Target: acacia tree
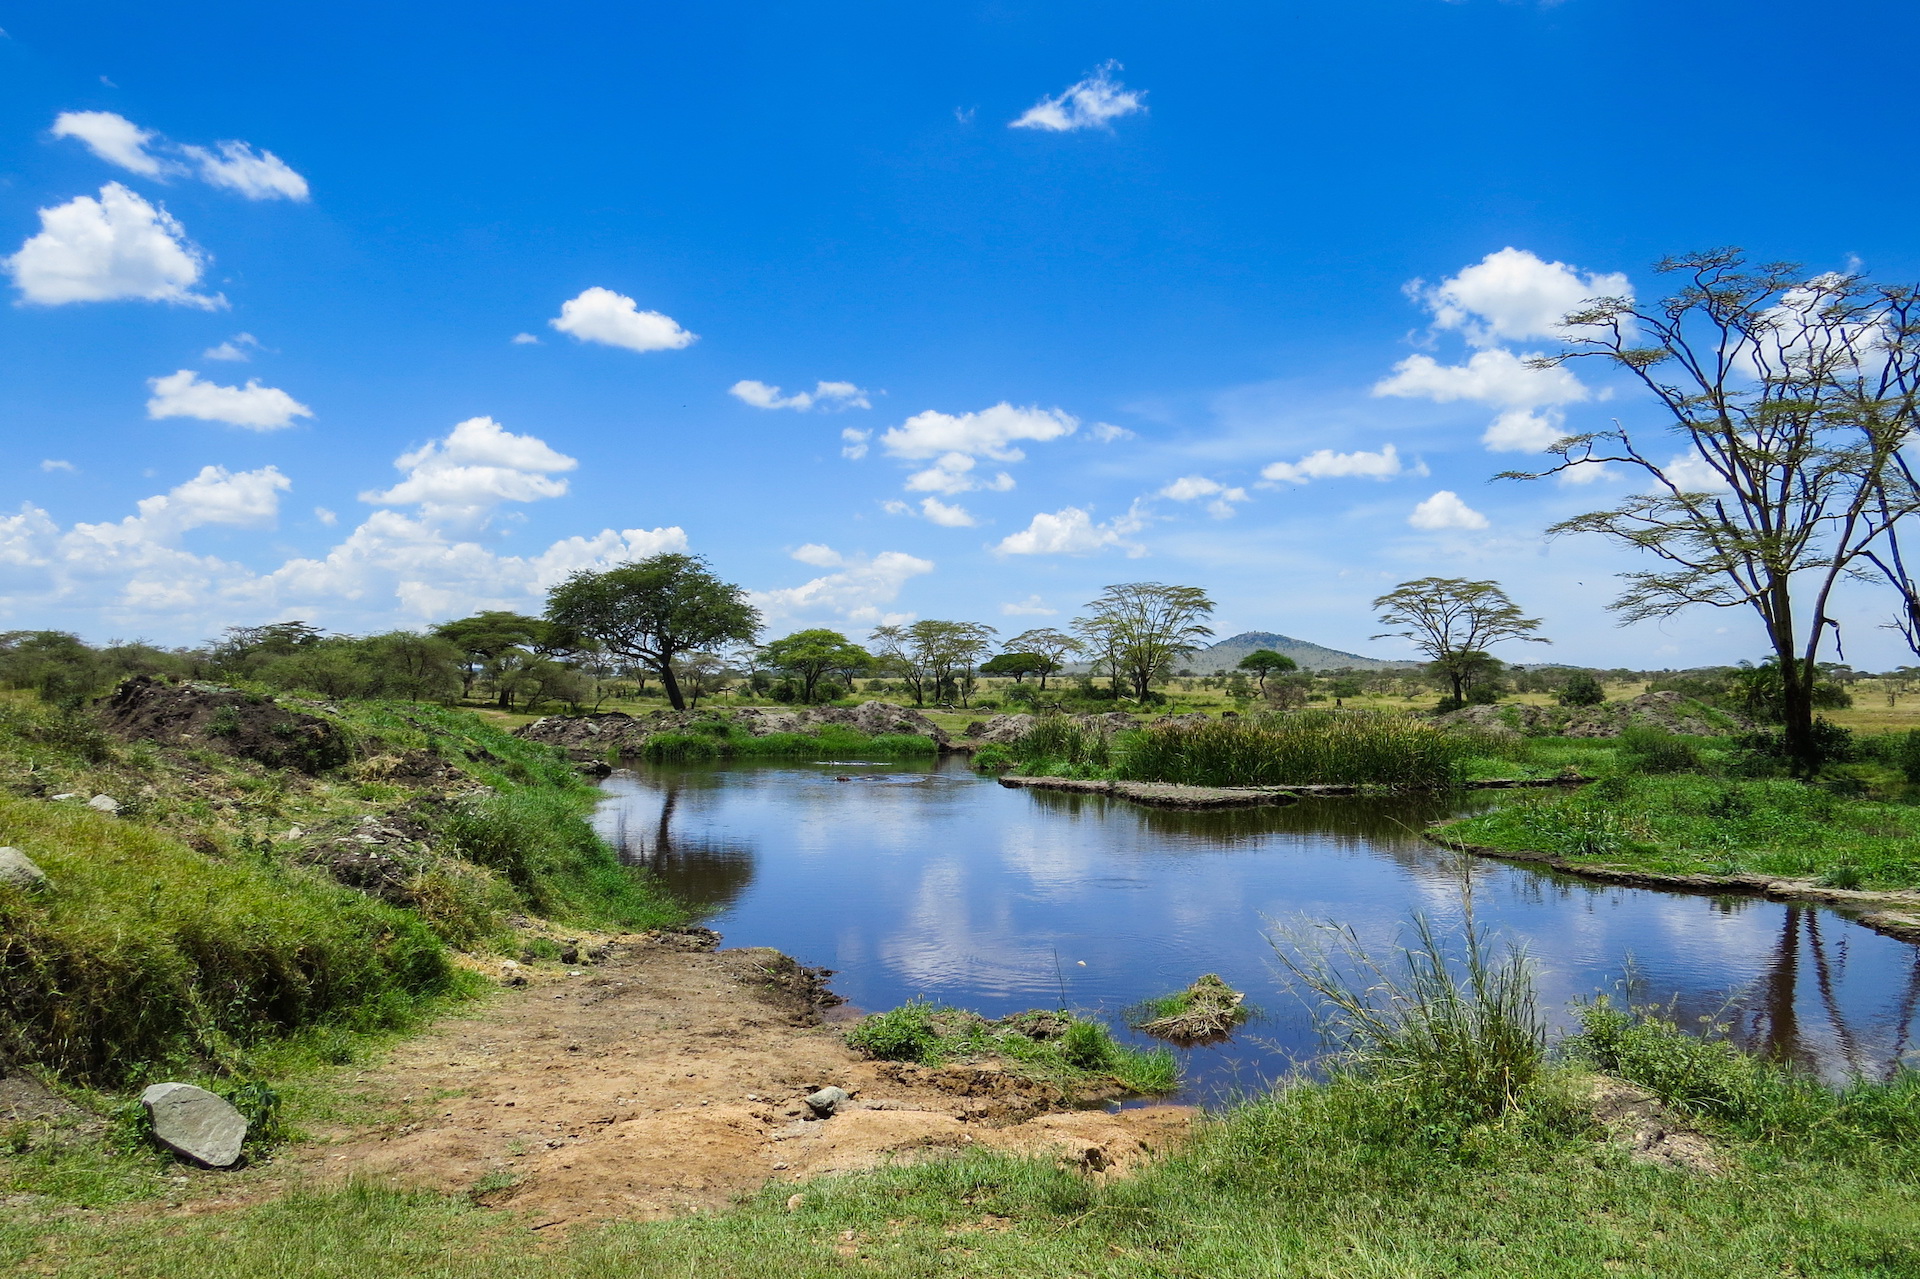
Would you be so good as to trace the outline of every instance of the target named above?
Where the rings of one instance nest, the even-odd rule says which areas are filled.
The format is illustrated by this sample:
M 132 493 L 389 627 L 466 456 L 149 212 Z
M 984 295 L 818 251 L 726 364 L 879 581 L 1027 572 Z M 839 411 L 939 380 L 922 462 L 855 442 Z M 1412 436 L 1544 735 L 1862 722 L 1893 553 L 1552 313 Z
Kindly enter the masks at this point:
M 903 677 L 917 706 L 925 705 L 929 693 L 937 701 L 945 697 L 957 697 L 964 703 L 973 686 L 974 668 L 989 646 L 996 629 L 985 624 L 934 620 L 925 620 L 905 625 L 877 626 L 870 635 L 887 665 Z
M 1280 672 L 1293 672 L 1298 670 L 1298 663 L 1292 658 L 1269 649 L 1261 649 L 1248 654 L 1237 663 L 1236 669 L 1255 673 L 1260 692 L 1265 695 L 1268 675 Z
M 819 680 L 827 674 L 860 670 L 872 665 L 872 657 L 864 648 L 852 643 L 841 633 L 826 629 L 810 629 L 797 632 L 763 646 L 760 654 L 767 665 L 799 679 L 802 684 L 802 702 L 812 704 Z
M 1124 678 L 1138 700 L 1146 700 L 1153 680 L 1164 676 L 1176 658 L 1198 647 L 1198 641 L 1214 634 L 1203 623 L 1215 606 L 1202 588 L 1150 583 L 1113 584 L 1087 605 L 1089 616 L 1075 620 L 1074 627 L 1103 656 L 1117 686 Z
M 1049 663 L 1049 669 L 1038 670 L 1040 691 L 1045 691 L 1047 677 L 1058 671 L 1069 655 L 1077 655 L 1083 651 L 1081 643 L 1076 637 L 1056 629 L 1038 628 L 1021 633 L 1007 641 L 1005 648 L 1008 653 L 1036 653 Z
M 1827 606 L 1840 581 L 1878 567 L 1904 592 L 1910 620 L 1920 621 L 1915 591 L 1892 538 L 1899 520 L 1920 507 L 1920 487 L 1901 452 L 1914 433 L 1920 358 L 1914 287 L 1874 285 L 1858 274 L 1806 275 L 1796 264 L 1749 265 L 1738 249 L 1721 249 L 1664 260 L 1655 269 L 1683 280 L 1674 294 L 1645 307 L 1628 298 L 1595 298 L 1565 318 L 1569 349 L 1540 361 L 1544 367 L 1592 357 L 1624 370 L 1651 392 L 1663 411 L 1664 434 L 1679 436 L 1680 452 L 1663 463 L 1627 428 L 1567 437 L 1551 448 L 1560 462 L 1538 473 L 1509 472 L 1507 478 L 1534 479 L 1597 463 L 1628 467 L 1651 484 L 1617 505 L 1559 522 L 1549 533 L 1597 533 L 1666 561 L 1663 568 L 1623 574 L 1628 586 L 1611 606 L 1628 622 L 1665 617 L 1693 605 L 1752 610 L 1760 620 L 1780 671 L 1783 743 L 1801 773 L 1818 767 L 1813 697 L 1825 632 L 1839 629 Z
M 760 627 L 760 615 L 746 600 L 744 590 L 715 576 L 700 557 L 668 552 L 601 572 L 579 570 L 548 592 L 547 621 L 657 674 L 674 710 L 686 708 L 673 662 L 683 654 L 710 649 L 729 642 L 752 642 Z
M 1427 577 L 1402 583 L 1371 602 L 1382 625 L 1394 628 L 1371 638 L 1405 638 L 1430 659 L 1434 672 L 1449 681 L 1452 702 L 1464 702 L 1470 684 L 1490 660 L 1485 650 L 1494 644 L 1510 639 L 1544 643 L 1551 642 L 1534 634 L 1541 620 L 1526 617 L 1495 581 Z

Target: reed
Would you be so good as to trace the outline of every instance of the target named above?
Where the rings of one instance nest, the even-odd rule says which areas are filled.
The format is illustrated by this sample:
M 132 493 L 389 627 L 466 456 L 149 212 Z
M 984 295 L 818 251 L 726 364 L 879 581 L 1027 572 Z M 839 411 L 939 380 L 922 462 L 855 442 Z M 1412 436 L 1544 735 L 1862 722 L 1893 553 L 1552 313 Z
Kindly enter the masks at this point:
M 1371 785 L 1397 789 L 1443 790 L 1458 783 L 1461 763 L 1476 750 L 1474 744 L 1412 717 L 1388 713 L 1311 710 L 1244 720 L 1218 720 L 1200 724 L 1162 724 L 1128 735 L 1118 767 L 1122 778 L 1219 787 L 1307 784 Z

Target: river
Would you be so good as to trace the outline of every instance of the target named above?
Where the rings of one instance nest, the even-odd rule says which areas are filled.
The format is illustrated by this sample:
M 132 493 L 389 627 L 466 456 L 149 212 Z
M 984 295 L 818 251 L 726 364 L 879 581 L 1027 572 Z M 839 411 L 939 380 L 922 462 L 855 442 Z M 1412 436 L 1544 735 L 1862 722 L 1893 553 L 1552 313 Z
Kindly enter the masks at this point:
M 1669 1004 L 1686 1025 L 1718 1020 L 1742 1044 L 1800 1062 L 1830 1078 L 1882 1076 L 1913 1055 L 1920 949 L 1875 934 L 1834 911 L 1747 898 L 1688 895 L 1596 884 L 1540 869 L 1460 857 L 1417 837 L 1424 823 L 1460 809 L 1442 799 L 1320 799 L 1288 807 L 1193 813 L 1148 809 L 1101 797 L 1004 788 L 950 758 L 929 765 L 840 761 L 745 765 L 642 765 L 607 778 L 595 825 L 629 862 L 654 869 L 735 946 L 772 946 L 807 964 L 835 969 L 832 987 L 859 1009 L 885 1009 L 917 996 L 993 1015 L 1063 1003 L 1119 1021 L 1123 1008 L 1214 971 L 1246 993 L 1259 1014 L 1226 1044 L 1184 1051 L 1185 1097 L 1207 1103 L 1259 1088 L 1323 1052 L 1309 1008 L 1281 982 L 1272 937 L 1335 920 L 1380 949 L 1393 946 L 1416 911 L 1454 930 L 1470 900 L 1480 925 L 1534 957 L 1543 1007 L 1564 1027 L 1573 1001 L 1630 985 L 1635 999 Z

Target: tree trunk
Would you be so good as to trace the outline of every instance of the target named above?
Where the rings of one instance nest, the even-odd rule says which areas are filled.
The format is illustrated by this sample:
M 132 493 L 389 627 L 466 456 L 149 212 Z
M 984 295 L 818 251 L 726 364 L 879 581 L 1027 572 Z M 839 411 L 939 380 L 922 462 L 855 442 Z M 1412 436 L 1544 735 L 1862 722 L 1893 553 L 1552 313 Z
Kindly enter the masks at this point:
M 663 659 L 656 669 L 673 710 L 682 711 L 686 709 L 686 704 L 671 666 L 671 659 Z
M 1814 673 L 1809 665 L 1796 658 L 1789 658 L 1780 664 L 1781 676 L 1781 711 L 1784 742 L 1796 773 L 1803 777 L 1812 777 L 1818 770 L 1820 762 L 1814 737 L 1812 687 Z

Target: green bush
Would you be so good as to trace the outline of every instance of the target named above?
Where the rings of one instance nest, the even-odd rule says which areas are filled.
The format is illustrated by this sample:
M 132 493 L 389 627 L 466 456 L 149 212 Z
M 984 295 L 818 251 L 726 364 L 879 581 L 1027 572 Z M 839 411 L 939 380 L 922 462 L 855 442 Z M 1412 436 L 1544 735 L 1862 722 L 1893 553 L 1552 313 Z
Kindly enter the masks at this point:
M 1624 770 L 1643 773 L 1665 773 L 1698 771 L 1703 763 L 1697 745 L 1691 740 L 1651 726 L 1631 725 L 1622 730 L 1619 739 L 1619 765 Z
M 1251 786 L 1297 784 L 1357 784 L 1409 789 L 1443 789 L 1458 783 L 1461 763 L 1476 749 L 1471 741 L 1410 716 L 1376 712 L 1311 710 L 1242 720 L 1215 720 L 1196 725 L 1161 724 L 1128 737 L 1118 771 L 1126 778 L 1209 786 Z

